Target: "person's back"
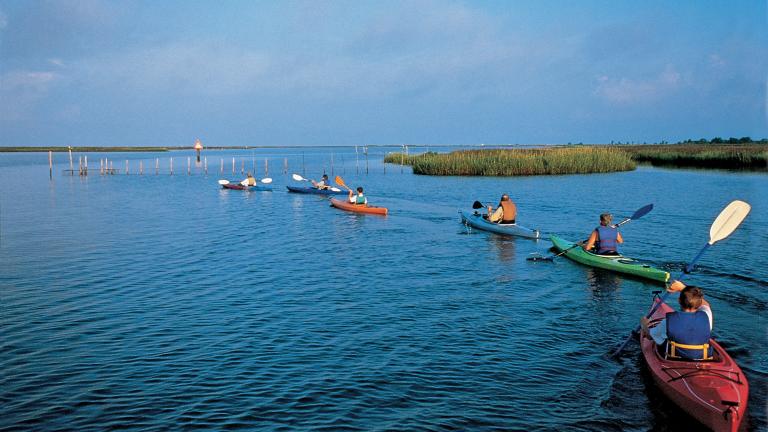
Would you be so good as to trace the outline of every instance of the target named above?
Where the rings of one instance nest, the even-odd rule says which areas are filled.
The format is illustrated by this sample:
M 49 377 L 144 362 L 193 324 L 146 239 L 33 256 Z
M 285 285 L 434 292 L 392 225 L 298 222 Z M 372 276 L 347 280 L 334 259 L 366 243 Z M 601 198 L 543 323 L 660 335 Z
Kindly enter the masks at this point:
M 668 313 L 666 317 L 666 324 L 667 342 L 666 353 L 671 358 L 679 358 L 691 360 L 709 359 L 712 355 L 712 349 L 709 345 L 712 323 L 710 306 L 703 299 L 703 294 L 700 288 L 693 286 L 687 286 L 681 292 L 679 302 L 682 310 Z
M 349 202 L 356 205 L 366 205 L 367 203 L 367 198 L 364 196 L 362 187 L 357 187 L 357 194 L 354 194 L 352 190 L 349 191 Z
M 583 249 L 587 251 L 596 253 L 600 255 L 618 255 L 618 244 L 623 243 L 623 239 L 617 228 L 611 225 L 612 215 L 608 213 L 604 213 L 600 215 L 600 225 L 594 229 Z
M 708 360 L 712 358 L 713 350 L 709 344 L 713 322 L 713 315 L 709 303 L 704 299 L 702 290 L 694 286 L 685 286 L 681 281 L 674 281 L 666 290 L 671 293 L 680 291 L 680 296 L 678 300 L 681 310 L 667 313 L 664 319 L 654 327 L 650 327 L 651 321 L 644 315 L 641 319 L 641 325 L 643 332 L 652 338 L 658 346 L 662 347 L 666 357 L 670 359 L 693 360 Z
M 511 200 L 507 194 L 503 194 L 500 200 L 499 205 L 495 211 L 493 211 L 492 207 L 488 205 L 488 210 L 487 219 L 491 222 L 506 224 L 514 224 L 516 221 L 516 212 L 517 214 L 516 205 Z

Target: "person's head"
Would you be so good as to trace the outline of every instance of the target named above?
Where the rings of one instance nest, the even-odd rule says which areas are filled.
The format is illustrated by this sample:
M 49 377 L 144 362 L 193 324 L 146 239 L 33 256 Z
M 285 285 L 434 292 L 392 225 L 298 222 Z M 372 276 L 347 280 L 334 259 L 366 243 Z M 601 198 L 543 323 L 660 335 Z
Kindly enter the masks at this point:
M 680 291 L 679 301 L 680 307 L 684 310 L 693 310 L 698 309 L 702 305 L 703 297 L 703 293 L 702 289 L 696 286 L 690 285 Z
M 322 176 L 322 180 L 328 180 L 328 176 L 327 174 L 323 174 Z
M 510 199 L 509 195 L 505 194 L 504 193 L 501 197 L 500 201 L 509 201 Z
M 249 171 L 247 174 L 247 177 L 252 177 L 252 175 Z
M 611 224 L 612 219 L 612 215 L 609 213 L 604 213 L 600 215 L 600 224 L 604 226 L 607 226 Z
M 361 187 L 357 187 L 357 189 L 356 189 L 358 193 L 358 194 L 362 194 L 363 192 L 363 188 Z

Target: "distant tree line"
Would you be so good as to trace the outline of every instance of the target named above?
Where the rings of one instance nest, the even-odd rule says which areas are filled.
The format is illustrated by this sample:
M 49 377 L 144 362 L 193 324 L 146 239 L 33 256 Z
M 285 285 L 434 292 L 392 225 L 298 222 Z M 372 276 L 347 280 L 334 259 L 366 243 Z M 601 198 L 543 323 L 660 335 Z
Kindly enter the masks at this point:
M 726 139 L 720 137 L 716 137 L 709 140 L 702 138 L 698 140 L 693 140 L 689 139 L 684 141 L 679 141 L 678 144 L 734 144 L 755 143 L 768 144 L 768 139 L 764 138 L 760 140 L 754 140 L 750 137 L 746 136 L 746 137 L 737 138 L 733 137 Z

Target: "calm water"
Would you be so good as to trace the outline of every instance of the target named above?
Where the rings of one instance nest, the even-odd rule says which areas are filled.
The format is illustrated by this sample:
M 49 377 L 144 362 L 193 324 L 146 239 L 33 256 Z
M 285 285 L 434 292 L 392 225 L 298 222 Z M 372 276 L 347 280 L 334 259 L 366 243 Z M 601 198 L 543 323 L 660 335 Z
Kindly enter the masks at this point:
M 677 271 L 707 241 L 710 222 L 735 197 L 752 203 L 753 211 L 737 232 L 711 249 L 687 281 L 703 286 L 715 312 L 716 336 L 743 368 L 751 383 L 749 430 L 766 430 L 768 391 L 768 258 L 768 174 L 643 168 L 619 174 L 517 178 L 442 178 L 417 176 L 377 162 L 388 149 L 371 149 L 368 175 L 361 154 L 358 174 L 353 149 L 294 149 L 207 153 L 210 173 L 186 175 L 186 153 L 174 153 L 175 176 L 168 175 L 169 154 L 109 154 L 121 170 L 129 157 L 133 173 L 142 158 L 145 171 L 154 172 L 155 157 L 161 158 L 161 175 L 64 177 L 66 155 L 57 153 L 54 180 L 49 182 L 46 154 L 0 154 L 0 295 L 2 326 L 0 342 L 0 430 L 207 429 L 312 430 L 691 430 L 691 423 L 657 392 L 644 368 L 636 341 L 617 362 L 606 357 L 647 309 L 657 285 L 586 268 L 561 258 L 550 264 L 525 261 L 532 252 L 547 253 L 548 242 L 504 238 L 463 228 L 456 211 L 478 199 L 491 202 L 507 191 L 519 205 L 519 223 L 574 239 L 586 236 L 603 210 L 624 216 L 651 202 L 655 211 L 623 227 L 625 253 Z M 390 217 L 353 215 L 329 207 L 325 198 L 284 193 L 293 171 L 316 177 L 331 166 L 331 152 L 334 170 L 351 186 L 364 185 L 372 203 L 390 207 Z M 261 177 L 267 156 L 275 192 L 224 191 L 215 183 L 219 178 L 240 179 L 241 159 Z M 92 170 L 104 155 L 88 154 Z M 229 175 L 216 174 L 223 156 Z M 237 175 L 231 175 L 231 157 L 237 157 Z M 287 156 L 289 175 L 280 172 Z

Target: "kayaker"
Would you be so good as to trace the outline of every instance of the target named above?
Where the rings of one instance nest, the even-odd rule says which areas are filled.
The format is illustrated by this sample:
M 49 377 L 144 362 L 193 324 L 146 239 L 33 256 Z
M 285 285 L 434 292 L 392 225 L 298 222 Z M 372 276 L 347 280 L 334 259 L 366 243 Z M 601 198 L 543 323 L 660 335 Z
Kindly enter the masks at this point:
M 241 184 L 245 186 L 251 187 L 256 185 L 256 180 L 249 171 L 247 174 L 247 178 L 242 181 Z
M 641 327 L 643 332 L 653 338 L 657 345 L 663 345 L 667 358 L 678 358 L 690 360 L 704 360 L 712 358 L 712 348 L 709 344 L 712 329 L 713 317 L 710 305 L 703 297 L 702 289 L 693 285 L 687 286 L 679 281 L 675 281 L 666 289 L 670 292 L 679 292 L 679 303 L 681 311 L 667 313 L 665 318 L 654 327 L 649 328 L 650 320 L 644 316 L 641 319 Z
M 349 193 L 349 202 L 353 204 L 360 205 L 367 205 L 367 198 L 364 196 L 362 187 L 356 187 L 357 194 L 355 194 L 350 188 Z
M 504 224 L 515 224 L 516 220 L 516 206 L 510 198 L 508 194 L 502 194 L 497 210 L 493 211 L 492 206 L 487 207 L 488 212 L 487 217 L 489 221 Z
M 330 184 L 329 179 L 327 174 L 323 174 L 320 181 L 318 182 L 312 181 L 313 186 L 318 189 L 321 190 L 329 189 L 330 188 Z
M 623 243 L 623 239 L 617 228 L 611 225 L 612 217 L 611 213 L 604 213 L 600 215 L 600 224 L 591 234 L 583 250 L 589 252 L 594 252 L 599 255 L 618 255 L 618 244 Z

